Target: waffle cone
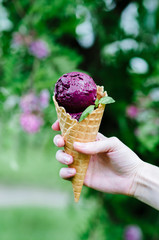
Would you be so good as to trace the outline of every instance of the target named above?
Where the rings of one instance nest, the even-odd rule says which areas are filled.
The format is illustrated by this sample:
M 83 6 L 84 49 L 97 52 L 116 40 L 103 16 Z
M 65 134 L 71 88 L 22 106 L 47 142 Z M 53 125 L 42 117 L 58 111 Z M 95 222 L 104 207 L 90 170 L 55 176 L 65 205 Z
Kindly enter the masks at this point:
M 64 108 L 59 106 L 55 98 L 54 96 L 53 99 L 56 109 L 62 135 L 65 141 L 64 151 L 72 156 L 74 160 L 72 164 L 68 166 L 71 168 L 75 168 L 76 170 L 76 174 L 72 179 L 72 183 L 74 195 L 74 198 L 75 202 L 78 202 L 87 170 L 90 158 L 90 155 L 85 155 L 87 154 L 80 153 L 74 150 L 73 145 L 74 142 L 91 142 L 96 140 L 96 138 L 100 125 L 104 110 L 105 106 L 106 105 L 99 104 L 98 108 L 96 109 L 83 120 L 84 121 L 79 122 L 75 119 L 72 119 L 70 115 L 66 112 Z M 103 87 L 101 87 L 97 86 L 97 98 L 99 99 L 102 97 L 107 95 L 107 93 L 103 91 Z

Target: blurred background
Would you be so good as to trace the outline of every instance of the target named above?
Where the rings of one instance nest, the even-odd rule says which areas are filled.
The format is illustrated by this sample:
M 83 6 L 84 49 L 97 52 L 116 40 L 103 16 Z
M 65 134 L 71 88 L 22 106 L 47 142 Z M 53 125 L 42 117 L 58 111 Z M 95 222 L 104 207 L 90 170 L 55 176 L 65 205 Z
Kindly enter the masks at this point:
M 84 187 L 79 204 L 74 203 L 71 183 L 60 179 L 58 173 L 61 166 L 55 159 L 57 148 L 53 145 L 52 140 L 55 134 L 51 129 L 51 125 L 56 119 L 56 114 L 52 98 L 55 83 L 62 74 L 73 71 L 82 71 L 90 74 L 98 85 L 104 85 L 109 95 L 115 99 L 116 103 L 106 107 L 100 131 L 107 136 L 117 136 L 140 156 L 145 161 L 159 166 L 159 27 L 159 0 L 141 0 L 137 1 L 125 0 L 52 0 L 34 0 L 0 0 L 0 138 L 0 240 L 56 240 L 63 239 L 83 240 L 87 239 L 128 240 L 159 240 L 159 213 L 150 207 L 132 198 L 120 195 L 104 194 Z

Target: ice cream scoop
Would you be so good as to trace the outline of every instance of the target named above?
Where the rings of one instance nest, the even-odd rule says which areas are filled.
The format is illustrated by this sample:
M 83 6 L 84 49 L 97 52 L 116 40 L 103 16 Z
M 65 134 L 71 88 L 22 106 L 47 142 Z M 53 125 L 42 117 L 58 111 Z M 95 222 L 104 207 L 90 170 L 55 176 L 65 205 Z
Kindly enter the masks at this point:
M 88 75 L 84 73 L 78 72 L 72 72 L 65 74 L 59 78 L 55 86 L 55 98 L 59 105 L 64 107 L 67 113 L 70 113 L 71 117 L 77 119 L 78 121 L 83 111 L 90 105 L 94 105 L 97 95 L 97 87 L 93 79 Z

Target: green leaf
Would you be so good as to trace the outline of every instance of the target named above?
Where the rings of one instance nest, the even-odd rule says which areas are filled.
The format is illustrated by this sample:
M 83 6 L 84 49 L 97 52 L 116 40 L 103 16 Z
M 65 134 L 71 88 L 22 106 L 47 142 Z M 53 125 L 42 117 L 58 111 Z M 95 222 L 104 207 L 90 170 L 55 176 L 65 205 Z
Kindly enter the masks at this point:
M 106 96 L 102 98 L 99 100 L 99 103 L 104 104 L 108 104 L 113 103 L 116 101 L 114 99 L 108 96 Z
M 95 101 L 95 107 L 97 108 L 99 104 L 99 102 L 98 97 Z
M 91 105 L 85 109 L 80 118 L 79 121 L 80 122 L 83 120 L 94 110 L 95 106 L 93 105 Z

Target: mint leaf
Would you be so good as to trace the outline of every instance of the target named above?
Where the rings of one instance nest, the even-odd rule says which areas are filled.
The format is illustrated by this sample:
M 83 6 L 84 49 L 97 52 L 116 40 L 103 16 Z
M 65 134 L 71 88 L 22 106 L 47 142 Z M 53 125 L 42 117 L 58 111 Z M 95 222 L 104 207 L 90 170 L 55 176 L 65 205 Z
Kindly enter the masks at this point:
M 99 102 L 98 97 L 95 101 L 95 107 L 97 108 L 99 104 Z
M 93 105 L 91 105 L 85 109 L 80 118 L 79 121 L 80 122 L 83 120 L 94 110 L 95 106 Z
M 113 103 L 116 101 L 114 99 L 108 96 L 104 96 L 106 97 L 102 97 L 99 101 L 99 103 L 104 104 L 108 104 Z
M 95 101 L 95 105 L 91 105 L 85 109 L 80 118 L 79 121 L 80 122 L 86 118 L 95 108 L 95 107 L 97 108 L 100 102 L 102 104 L 107 104 L 114 103 L 115 101 L 114 99 L 108 96 L 106 96 L 104 97 L 99 100 L 98 101 L 98 97 Z

